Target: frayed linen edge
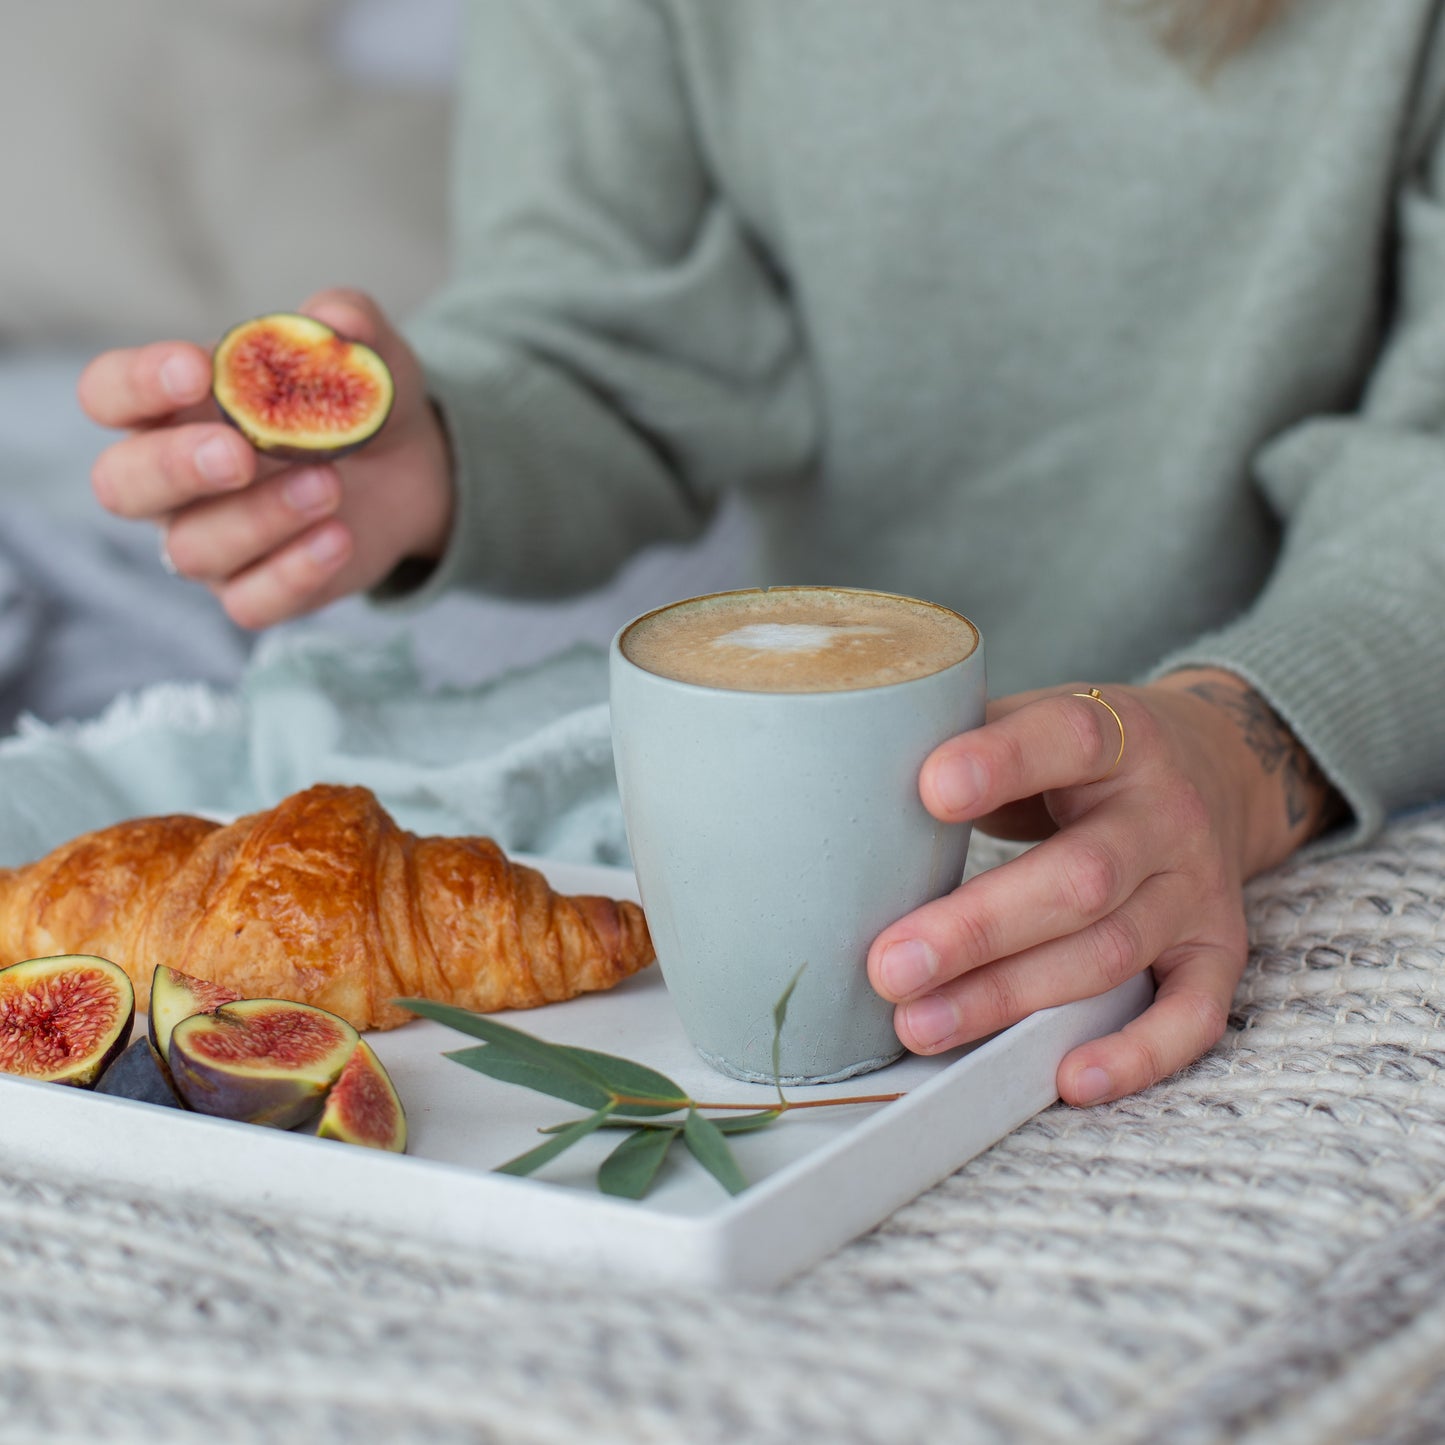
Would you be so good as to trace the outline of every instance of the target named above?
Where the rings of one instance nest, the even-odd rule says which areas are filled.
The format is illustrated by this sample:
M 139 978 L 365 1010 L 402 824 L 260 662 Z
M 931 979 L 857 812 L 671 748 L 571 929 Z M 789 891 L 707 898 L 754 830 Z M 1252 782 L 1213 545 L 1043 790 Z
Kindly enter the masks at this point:
M 159 728 L 189 734 L 229 730 L 244 722 L 247 707 L 240 695 L 199 683 L 161 683 L 136 693 L 119 694 L 96 718 L 49 723 L 25 713 L 17 721 L 14 735 L 0 742 L 0 757 L 25 754 L 56 740 L 88 748 L 107 746 L 127 739 L 143 731 Z

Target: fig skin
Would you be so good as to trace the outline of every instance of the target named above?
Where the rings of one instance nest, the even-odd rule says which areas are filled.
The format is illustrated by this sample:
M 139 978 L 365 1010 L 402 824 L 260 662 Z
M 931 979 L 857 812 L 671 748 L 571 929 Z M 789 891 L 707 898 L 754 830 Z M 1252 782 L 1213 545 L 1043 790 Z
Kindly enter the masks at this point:
M 0 970 L 0 1071 L 18 1076 L 90 1089 L 125 1048 L 135 1016 L 135 991 L 123 969 L 109 960 L 90 955 L 60 955 L 20 961 Z
M 314 1115 L 360 1041 L 354 1028 L 338 1016 L 313 1006 L 272 999 L 250 999 L 222 1005 L 211 1014 L 195 1014 L 178 1022 L 172 1032 L 167 1059 L 175 1086 L 186 1106 L 199 1113 L 284 1129 L 291 1128 Z
M 284 461 L 312 462 L 337 460 L 367 444 L 384 427 L 395 398 L 394 380 L 380 355 L 362 343 L 344 338 L 320 321 L 294 313 L 275 312 L 240 323 L 225 334 L 214 350 L 212 394 L 223 418 L 240 431 L 257 451 Z
M 329 1094 L 315 1131 L 318 1137 L 400 1153 L 405 1153 L 407 1142 L 407 1125 L 404 1111 L 388 1074 L 372 1049 L 364 1041 L 359 1043 Z
M 168 1070 L 148 1036 L 139 1035 L 102 1075 L 94 1092 L 182 1110 L 184 1105 L 173 1087 Z
M 149 1039 L 162 1062 L 168 1058 L 171 1035 L 175 1026 L 184 1018 L 203 1013 L 208 1014 L 225 1003 L 240 1001 L 243 995 L 225 986 L 192 976 L 159 964 L 153 972 L 150 994 L 148 1025 Z

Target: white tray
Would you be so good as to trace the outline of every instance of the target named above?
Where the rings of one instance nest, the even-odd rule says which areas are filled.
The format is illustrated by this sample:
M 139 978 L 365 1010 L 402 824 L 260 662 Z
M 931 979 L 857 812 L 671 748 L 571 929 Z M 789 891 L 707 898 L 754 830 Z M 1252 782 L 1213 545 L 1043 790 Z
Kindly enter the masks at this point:
M 428 1020 L 368 1038 L 392 1075 L 409 1117 L 410 1153 L 398 1156 L 61 1087 L 0 1076 L 0 1146 L 7 1158 L 152 1192 L 331 1224 L 384 1229 L 465 1250 L 495 1250 L 560 1266 L 693 1285 L 763 1288 L 774 1285 L 841 1247 L 1056 1100 L 1056 1065 L 1074 1045 L 1114 1030 L 1146 1007 L 1153 989 L 1146 974 L 1098 998 L 1042 1012 L 974 1047 L 929 1059 L 909 1057 L 882 1071 L 840 1084 L 789 1092 L 806 1098 L 908 1091 L 894 1103 L 801 1111 L 730 1142 L 751 1187 L 732 1198 L 677 1144 L 651 1194 L 637 1202 L 600 1195 L 594 1186 L 596 1167 L 621 1136 L 614 1132 L 587 1138 L 530 1178 L 497 1175 L 494 1167 L 540 1142 L 536 1128 L 583 1116 L 575 1106 L 484 1077 L 440 1056 L 477 1042 Z M 612 991 L 504 1018 L 540 1037 L 623 1055 L 662 1070 L 696 1098 L 769 1106 L 775 1091 L 726 1079 L 700 1062 L 687 1043 L 655 966 Z M 564 892 L 638 896 L 629 871 L 530 859 Z

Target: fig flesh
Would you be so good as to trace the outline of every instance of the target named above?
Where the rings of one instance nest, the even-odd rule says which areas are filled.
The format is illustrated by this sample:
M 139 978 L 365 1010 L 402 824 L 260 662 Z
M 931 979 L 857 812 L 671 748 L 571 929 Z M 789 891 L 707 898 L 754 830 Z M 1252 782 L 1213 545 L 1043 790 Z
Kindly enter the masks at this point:
M 32 1079 L 90 1088 L 126 1046 L 136 1012 L 134 990 L 124 970 L 108 960 L 90 955 L 62 955 L 21 961 L 0 970 L 0 1071 Z
M 309 461 L 335 459 L 362 446 L 381 430 L 394 400 L 394 384 L 387 366 L 371 348 L 344 338 L 318 320 L 290 313 L 273 313 L 242 323 L 225 334 L 213 353 L 213 396 L 224 417 L 240 430 L 257 450 L 283 459 Z
M 176 1024 L 186 1017 L 213 1012 L 223 1004 L 240 1000 L 242 995 L 224 986 L 191 976 L 160 964 L 153 972 L 150 995 L 148 1028 L 151 1042 L 163 1062 L 168 1058 L 171 1034 Z
M 171 1082 L 168 1071 L 148 1036 L 139 1035 L 103 1074 L 96 1086 L 95 1092 L 178 1109 L 184 1107 Z
M 195 1014 L 178 1022 L 172 1030 L 167 1058 L 176 1089 L 187 1106 L 200 1113 L 287 1129 L 314 1115 L 360 1042 L 352 1026 L 336 1015 L 309 1005 L 273 999 L 249 999 L 224 1004 L 210 1014 Z
M 407 1128 L 404 1111 L 389 1076 L 372 1049 L 364 1042 L 360 1042 L 328 1095 L 316 1131 L 319 1137 L 400 1153 L 406 1152 Z

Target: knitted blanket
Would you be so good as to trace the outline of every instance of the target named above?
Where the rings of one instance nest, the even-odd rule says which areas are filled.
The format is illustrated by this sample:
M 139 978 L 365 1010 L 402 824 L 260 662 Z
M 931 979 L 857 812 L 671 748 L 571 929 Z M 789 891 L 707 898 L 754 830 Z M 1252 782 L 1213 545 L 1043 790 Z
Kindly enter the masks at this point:
M 1445 810 L 1397 820 L 1367 852 L 1296 862 L 1251 886 L 1252 957 L 1227 1038 L 1195 1067 L 1138 1097 L 1089 1111 L 1052 1107 L 863 1238 L 770 1295 L 718 1295 L 621 1285 L 360 1232 L 344 1236 L 238 1211 L 202 1211 L 79 1177 L 29 1178 L 6 1157 L 0 1120 L 0 1441 L 288 1442 L 567 1445 L 973 1442 L 1275 1442 L 1425 1445 L 1445 1431 L 1445 856 Z

